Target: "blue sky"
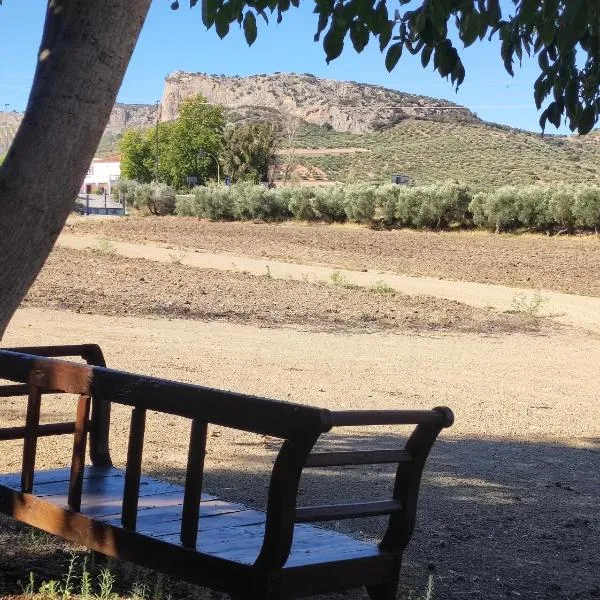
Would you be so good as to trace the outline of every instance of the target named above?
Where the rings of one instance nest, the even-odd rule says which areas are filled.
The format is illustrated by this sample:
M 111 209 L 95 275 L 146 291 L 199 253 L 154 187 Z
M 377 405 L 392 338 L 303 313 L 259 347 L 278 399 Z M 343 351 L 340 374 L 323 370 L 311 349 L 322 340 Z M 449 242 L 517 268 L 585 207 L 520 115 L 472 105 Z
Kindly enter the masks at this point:
M 242 32 L 235 26 L 225 40 L 220 40 L 214 30 L 206 31 L 201 21 L 201 8 L 188 9 L 186 0 L 177 12 L 170 9 L 170 0 L 154 0 L 153 4 L 119 94 L 119 101 L 129 103 L 152 103 L 161 97 L 164 77 L 175 70 L 232 75 L 245 75 L 276 72 L 308 72 L 321 77 L 378 84 L 398 90 L 451 100 L 468 107 L 484 119 L 539 132 L 539 115 L 533 103 L 533 83 L 537 75 L 535 61 L 528 61 L 511 77 L 504 71 L 497 42 L 479 43 L 461 52 L 467 71 L 466 81 L 457 93 L 448 82 L 429 69 L 423 70 L 418 59 L 406 54 L 391 74 L 384 68 L 383 57 L 375 43 L 358 55 L 349 43 L 341 57 L 327 65 L 321 45 L 312 41 L 317 21 L 312 12 L 313 3 L 305 0 L 301 7 L 286 14 L 282 23 L 277 25 L 274 18 L 268 26 L 260 20 L 258 39 L 251 48 L 247 47 Z M 4 57 L 0 66 L 0 109 L 24 110 L 35 64 L 46 4 L 44 0 L 4 0 L 0 10 L 0 56 Z

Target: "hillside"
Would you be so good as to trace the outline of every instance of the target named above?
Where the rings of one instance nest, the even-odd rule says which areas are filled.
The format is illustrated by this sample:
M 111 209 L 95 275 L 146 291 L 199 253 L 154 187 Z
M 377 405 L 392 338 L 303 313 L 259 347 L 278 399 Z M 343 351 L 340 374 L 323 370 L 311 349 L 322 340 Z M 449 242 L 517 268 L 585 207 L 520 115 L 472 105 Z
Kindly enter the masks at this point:
M 299 165 L 299 175 L 309 171 L 318 179 L 334 181 L 389 181 L 391 172 L 409 175 L 412 183 L 423 184 L 449 179 L 457 179 L 480 188 L 498 187 L 509 184 L 541 184 L 589 182 L 600 183 L 600 135 L 593 133 L 585 137 L 547 137 L 511 129 L 494 127 L 483 123 L 450 123 L 409 119 L 385 131 L 360 135 L 346 134 L 312 126 L 300 128 L 294 143 L 298 150 L 293 160 Z
M 392 173 L 407 174 L 413 183 L 420 184 L 453 178 L 484 188 L 508 184 L 600 182 L 600 135 L 597 131 L 585 137 L 545 136 L 484 122 L 468 109 L 447 101 L 404 93 L 379 86 L 322 79 L 309 75 L 281 74 L 232 77 L 176 72 L 166 78 L 159 118 L 164 121 L 177 117 L 179 105 L 183 99 L 201 93 L 211 102 L 224 105 L 228 121 L 266 120 L 280 124 L 284 131 L 292 122 L 297 129 L 293 138 L 292 181 L 323 183 L 339 181 L 389 181 Z M 149 128 L 156 122 L 156 106 L 116 104 L 98 151 L 98 156 L 116 152 L 122 131 L 131 128 Z M 14 113 L 0 113 L 0 125 L 5 125 L 0 140 L 0 154 L 13 135 L 23 115 Z M 287 160 L 287 140 L 282 140 L 281 164 Z

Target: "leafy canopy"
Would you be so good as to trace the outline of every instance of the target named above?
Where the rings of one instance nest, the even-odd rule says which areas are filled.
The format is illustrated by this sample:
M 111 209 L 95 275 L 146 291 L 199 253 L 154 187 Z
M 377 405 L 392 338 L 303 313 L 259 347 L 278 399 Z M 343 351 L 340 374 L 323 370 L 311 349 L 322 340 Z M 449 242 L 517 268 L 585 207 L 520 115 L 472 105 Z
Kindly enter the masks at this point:
M 277 145 L 277 138 L 274 126 L 269 123 L 251 123 L 232 126 L 226 130 L 221 157 L 225 172 L 230 175 L 233 182 L 246 181 L 257 183 L 264 181 L 268 181 L 275 162 Z
M 500 54 L 506 70 L 512 75 L 515 62 L 521 62 L 524 53 L 538 58 L 540 74 L 534 85 L 534 101 L 539 110 L 548 98 L 539 122 L 543 130 L 548 122 L 558 127 L 564 118 L 571 130 L 583 134 L 589 132 L 598 121 L 600 110 L 600 0 L 510 0 L 504 4 L 512 4 L 510 12 L 503 10 L 499 0 L 397 0 L 393 3 L 385 0 L 315 0 L 314 11 L 318 19 L 315 42 L 322 38 L 327 61 L 335 59 L 342 53 L 347 36 L 357 52 L 361 52 L 373 37 L 385 55 L 385 64 L 389 72 L 395 67 L 404 51 L 419 55 L 424 68 L 433 60 L 433 67 L 443 77 L 449 77 L 457 87 L 463 82 L 466 72 L 458 51 L 451 40 L 451 34 L 456 33 L 465 47 L 485 38 L 497 36 L 501 40 Z M 257 16 L 268 22 L 267 13 L 276 13 L 278 23 L 291 6 L 298 7 L 300 0 L 202 0 L 202 19 L 207 28 L 213 27 L 221 38 L 228 34 L 231 23 L 237 22 L 243 27 L 247 43 L 252 44 L 257 36 Z M 172 2 L 172 9 L 179 8 L 179 0 Z M 190 0 L 190 7 L 198 5 L 198 0 Z
M 222 107 L 208 104 L 203 96 L 199 95 L 182 102 L 179 108 L 179 118 L 174 121 L 160 123 L 158 127 L 158 179 L 177 189 L 181 189 L 187 187 L 187 178 L 194 175 L 202 183 L 217 176 L 217 167 L 215 161 L 210 155 L 217 156 L 222 144 L 225 121 Z M 124 177 L 148 184 L 156 178 L 156 127 L 145 131 L 129 130 L 124 133 L 120 142 L 121 162 L 121 170 Z

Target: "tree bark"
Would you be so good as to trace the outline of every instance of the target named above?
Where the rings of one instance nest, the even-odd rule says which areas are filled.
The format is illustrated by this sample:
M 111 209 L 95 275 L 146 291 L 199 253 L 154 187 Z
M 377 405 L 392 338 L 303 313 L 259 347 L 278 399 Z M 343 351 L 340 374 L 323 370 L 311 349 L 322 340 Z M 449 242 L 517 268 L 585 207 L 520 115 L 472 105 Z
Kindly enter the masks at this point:
M 107 123 L 126 69 L 152 0 L 50 0 L 33 84 L 24 118 L 0 171 L 0 340 L 10 319 L 44 264 L 66 220 Z

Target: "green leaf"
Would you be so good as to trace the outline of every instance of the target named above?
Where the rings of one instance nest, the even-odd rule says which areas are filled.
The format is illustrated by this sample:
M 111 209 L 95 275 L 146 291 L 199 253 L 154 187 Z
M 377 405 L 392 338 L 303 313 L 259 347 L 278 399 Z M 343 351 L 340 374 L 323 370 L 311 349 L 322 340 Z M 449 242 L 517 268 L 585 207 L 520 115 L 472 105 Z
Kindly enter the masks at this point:
M 579 134 L 584 135 L 590 132 L 594 126 L 596 122 L 598 117 L 595 106 L 589 105 L 582 111 L 580 116 L 577 122 L 577 129 Z
M 229 21 L 227 11 L 223 10 L 219 10 L 215 17 L 215 28 L 218 35 L 222 40 L 228 33 L 229 31 Z
M 430 61 L 433 49 L 433 47 L 429 46 L 425 46 L 427 47 L 424 47 L 421 53 L 421 63 L 424 69 L 427 67 Z
M 202 0 L 202 20 L 205 26 L 209 28 L 214 24 L 217 5 L 215 0 Z
M 475 11 L 466 16 L 462 24 L 460 35 L 465 47 L 467 47 L 474 43 L 480 34 L 480 21 L 479 14 Z
M 367 44 L 369 40 L 369 30 L 366 24 L 355 21 L 353 21 L 350 27 L 350 39 L 355 49 L 359 54 L 364 49 Z
M 538 0 L 522 0 L 521 7 L 518 13 L 519 23 L 522 25 L 529 25 L 533 22 L 533 18 L 537 11 L 538 5 Z
M 250 11 L 247 11 L 244 18 L 243 23 L 243 27 L 246 40 L 249 46 L 253 44 L 257 37 L 257 28 L 256 19 L 254 13 Z
M 403 47 L 401 41 L 391 45 L 388 50 L 386 55 L 385 62 L 386 69 L 390 72 L 392 71 L 398 62 L 402 54 Z
M 323 40 L 323 45 L 326 55 L 326 59 L 327 63 L 336 58 L 340 55 L 343 49 L 345 31 L 341 30 L 333 25 L 332 25 Z

